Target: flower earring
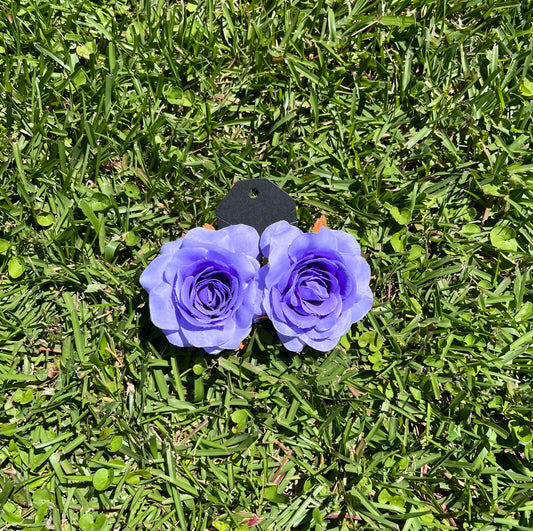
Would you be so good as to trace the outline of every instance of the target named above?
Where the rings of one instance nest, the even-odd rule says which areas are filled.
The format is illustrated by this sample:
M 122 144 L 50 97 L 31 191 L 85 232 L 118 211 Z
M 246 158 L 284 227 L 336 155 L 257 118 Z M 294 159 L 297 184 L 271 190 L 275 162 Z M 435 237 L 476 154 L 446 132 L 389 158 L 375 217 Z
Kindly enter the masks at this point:
M 283 220 L 267 227 L 261 238 L 260 248 L 268 263 L 260 270 L 260 281 L 263 292 L 263 308 L 275 327 L 282 342 L 288 350 L 300 352 L 306 344 L 320 351 L 328 351 L 335 347 L 342 336 L 348 332 L 352 324 L 362 318 L 372 308 L 373 296 L 369 286 L 371 268 L 361 255 L 360 246 L 354 237 L 344 232 L 322 228 L 318 232 L 305 233 Z
M 171 343 L 180 346 L 192 346 L 204 348 L 208 353 L 215 354 L 224 349 L 236 349 L 245 337 L 250 334 L 253 319 L 260 311 L 260 293 L 258 285 L 259 256 L 259 235 L 255 229 L 246 225 L 233 225 L 217 231 L 201 228 L 193 228 L 182 239 L 164 244 L 160 256 L 151 262 L 140 278 L 141 285 L 148 291 L 151 321 L 162 330 Z

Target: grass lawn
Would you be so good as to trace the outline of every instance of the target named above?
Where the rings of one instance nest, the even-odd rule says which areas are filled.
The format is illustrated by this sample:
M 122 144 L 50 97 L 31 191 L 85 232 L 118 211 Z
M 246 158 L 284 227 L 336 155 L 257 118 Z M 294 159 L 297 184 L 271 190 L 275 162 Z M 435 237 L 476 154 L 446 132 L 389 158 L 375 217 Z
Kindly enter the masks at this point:
M 190 1 L 0 0 L 0 528 L 66 531 L 154 529 L 228 531 L 260 530 L 533 530 L 533 285 L 532 276 L 533 222 L 533 7 L 531 1 L 315 0 Z M 284 350 L 269 323 L 254 327 L 247 349 L 211 356 L 198 349 L 173 347 L 149 320 L 147 296 L 137 279 L 165 243 L 204 223 L 216 224 L 215 207 L 237 179 L 268 177 L 297 200 L 299 227 L 306 231 L 325 213 L 330 227 L 356 235 L 373 270 L 374 309 L 327 355 L 308 349 L 297 355 Z

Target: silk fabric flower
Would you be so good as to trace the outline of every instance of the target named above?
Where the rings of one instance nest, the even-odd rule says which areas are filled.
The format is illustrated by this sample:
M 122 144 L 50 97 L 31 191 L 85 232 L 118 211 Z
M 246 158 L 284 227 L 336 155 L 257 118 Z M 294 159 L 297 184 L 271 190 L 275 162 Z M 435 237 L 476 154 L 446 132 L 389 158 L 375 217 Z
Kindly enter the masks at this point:
M 354 237 L 344 232 L 323 228 L 317 233 L 304 233 L 283 220 L 268 227 L 261 236 L 260 248 L 269 263 L 260 270 L 260 282 L 263 293 L 263 308 L 275 327 L 282 342 L 289 351 L 300 352 L 306 344 L 319 351 L 328 351 L 335 347 L 342 336 L 347 333 L 353 323 L 361 319 L 372 308 L 373 296 L 369 286 L 371 268 L 361 255 L 360 246 Z
M 193 228 L 181 239 L 163 245 L 160 256 L 153 260 L 140 277 L 140 283 L 149 294 L 150 314 L 152 322 L 162 330 L 170 342 L 176 345 L 200 347 L 213 355 L 224 349 L 235 349 L 250 332 L 253 318 L 260 310 L 260 293 L 258 285 L 259 255 L 259 236 L 255 229 L 246 225 L 234 225 L 217 231 L 201 228 Z

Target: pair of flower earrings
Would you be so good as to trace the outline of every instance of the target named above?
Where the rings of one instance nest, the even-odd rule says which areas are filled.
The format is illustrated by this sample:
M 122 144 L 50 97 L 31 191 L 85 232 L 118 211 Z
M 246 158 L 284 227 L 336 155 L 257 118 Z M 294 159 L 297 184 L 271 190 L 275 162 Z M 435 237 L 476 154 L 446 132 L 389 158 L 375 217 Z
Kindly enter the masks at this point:
M 270 225 L 259 235 L 254 227 L 243 224 L 231 225 L 221 229 L 193 228 L 181 239 L 164 244 L 160 255 L 151 262 L 140 277 L 140 283 L 149 294 L 151 321 L 161 329 L 172 344 L 184 347 L 191 346 L 203 348 L 208 353 L 215 354 L 225 349 L 236 349 L 251 332 L 252 323 L 265 316 L 271 320 L 284 346 L 290 351 L 299 352 L 307 345 L 319 351 L 330 351 L 348 331 L 353 323 L 361 319 L 372 307 L 373 297 L 370 287 L 370 267 L 363 257 L 357 240 L 347 233 L 322 227 L 316 232 L 304 233 L 286 221 L 279 221 Z

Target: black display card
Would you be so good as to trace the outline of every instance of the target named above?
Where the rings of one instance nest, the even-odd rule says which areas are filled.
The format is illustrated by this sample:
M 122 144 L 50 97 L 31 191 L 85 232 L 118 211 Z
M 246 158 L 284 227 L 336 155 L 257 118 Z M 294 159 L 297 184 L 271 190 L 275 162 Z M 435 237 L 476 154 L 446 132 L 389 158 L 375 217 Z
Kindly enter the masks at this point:
M 245 224 L 254 227 L 260 235 L 270 225 L 280 220 L 284 220 L 293 225 L 297 225 L 296 207 L 295 200 L 266 178 L 253 179 L 238 181 L 216 208 L 217 220 L 219 229 L 232 225 Z

